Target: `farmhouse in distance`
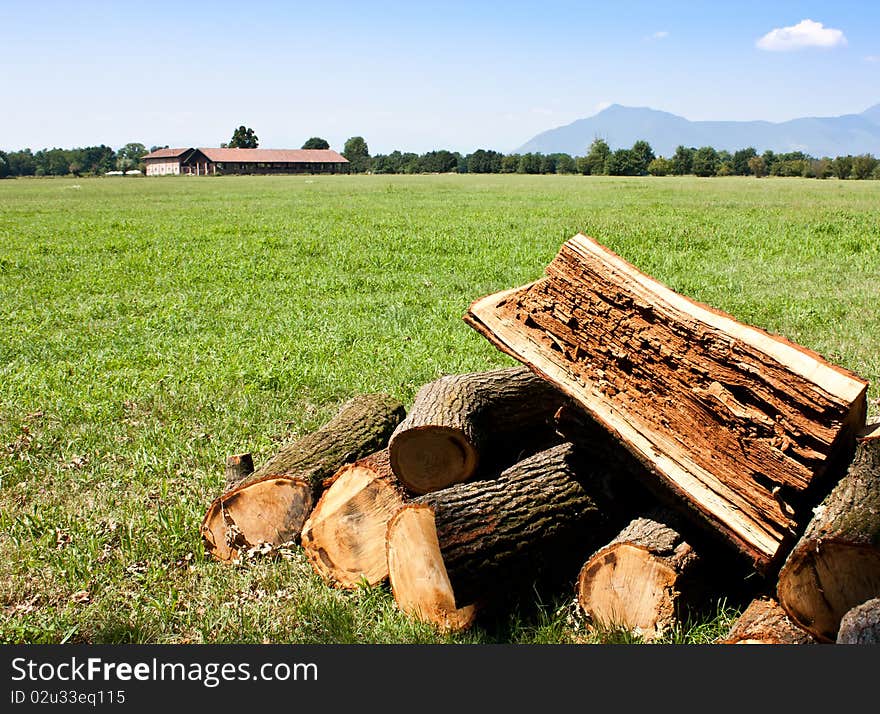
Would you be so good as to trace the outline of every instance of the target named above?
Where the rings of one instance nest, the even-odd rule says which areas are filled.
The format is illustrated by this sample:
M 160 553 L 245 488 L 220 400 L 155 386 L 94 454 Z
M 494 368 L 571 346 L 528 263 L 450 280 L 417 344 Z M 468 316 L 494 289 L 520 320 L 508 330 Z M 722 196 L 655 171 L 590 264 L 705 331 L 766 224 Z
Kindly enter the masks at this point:
M 176 175 L 264 174 L 314 173 L 347 173 L 349 161 L 344 157 L 331 149 L 296 149 L 204 148 L 161 148 L 144 156 L 147 176 Z

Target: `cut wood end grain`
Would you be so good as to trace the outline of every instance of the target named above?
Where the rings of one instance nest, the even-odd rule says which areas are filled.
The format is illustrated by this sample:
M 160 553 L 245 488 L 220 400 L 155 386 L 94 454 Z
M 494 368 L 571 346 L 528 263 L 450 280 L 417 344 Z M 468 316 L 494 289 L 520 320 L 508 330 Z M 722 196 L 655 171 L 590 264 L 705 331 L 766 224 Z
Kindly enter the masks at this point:
M 298 540 L 303 526 L 314 504 L 313 487 L 306 480 L 292 476 L 269 476 L 257 481 L 247 483 L 215 499 L 208 509 L 200 529 L 208 553 L 222 561 L 235 560 L 243 550 L 266 543 L 276 546 Z
M 306 556 L 315 570 L 327 584 L 336 587 L 350 589 L 365 583 L 371 586 L 379 584 L 389 576 L 385 540 L 388 522 L 404 503 L 403 491 L 396 482 L 390 468 L 386 451 L 342 468 L 331 485 L 323 494 L 303 527 L 302 544 Z

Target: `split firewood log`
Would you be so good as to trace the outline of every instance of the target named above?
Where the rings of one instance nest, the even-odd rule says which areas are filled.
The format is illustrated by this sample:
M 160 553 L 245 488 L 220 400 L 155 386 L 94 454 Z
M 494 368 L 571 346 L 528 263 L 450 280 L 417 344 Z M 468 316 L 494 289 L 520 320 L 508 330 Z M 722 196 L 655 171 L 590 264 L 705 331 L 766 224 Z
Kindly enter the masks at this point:
M 870 600 L 850 610 L 843 616 L 836 640 L 837 644 L 880 644 L 880 597 Z
M 386 446 L 389 436 L 405 415 L 403 405 L 386 394 L 370 394 L 356 397 L 343 405 L 337 415 L 318 430 L 284 447 L 257 470 L 225 492 L 211 503 L 201 524 L 201 531 L 208 553 L 223 562 L 236 559 L 241 550 L 265 543 L 275 546 L 299 540 L 302 528 L 327 481 L 344 465 L 366 456 Z
M 763 597 L 754 599 L 733 625 L 727 635 L 719 644 L 815 644 L 816 640 L 812 635 L 794 624 L 788 617 L 777 601 L 771 598 Z
M 691 593 L 703 589 L 694 586 L 694 573 L 699 570 L 700 558 L 697 552 L 673 526 L 678 520 L 670 513 L 656 512 L 647 517 L 635 518 L 609 543 L 592 555 L 583 566 L 578 579 L 577 598 L 582 611 L 597 625 L 603 627 L 620 627 L 650 640 L 657 638 L 674 625 L 682 613 Z
M 515 462 L 525 453 L 531 453 L 559 442 L 552 425 L 552 416 L 566 398 L 552 386 L 523 366 L 478 373 L 445 376 L 422 387 L 417 394 L 407 417 L 396 429 L 390 440 L 389 449 L 392 468 L 402 484 L 414 494 L 425 494 L 472 478 L 479 468 L 486 473 L 494 473 Z
M 822 479 L 835 480 L 851 454 L 866 413 L 866 381 L 805 348 L 680 295 L 587 236 L 577 235 L 564 244 L 541 280 L 479 299 L 470 306 L 464 320 L 501 350 L 531 367 L 582 407 L 643 464 L 647 480 L 691 510 L 695 519 L 717 532 L 754 562 L 756 569 L 768 574 L 782 561 L 808 517 L 800 509 L 799 498 Z
M 580 454 L 568 442 L 539 453 L 512 466 L 495 479 L 456 485 L 418 498 L 401 508 L 392 518 L 388 526 L 387 541 L 390 580 L 395 600 L 402 611 L 444 629 L 461 630 L 472 624 L 477 609 L 514 583 L 528 579 L 557 554 L 598 541 L 607 533 L 607 523 L 594 492 L 603 486 L 586 480 Z
M 855 456 L 845 475 L 817 508 L 803 535 L 789 555 L 779 574 L 777 593 L 780 603 L 794 622 L 823 641 L 835 641 L 842 616 L 856 606 L 880 594 L 880 423 L 869 426 L 858 438 Z
M 330 487 L 324 492 L 302 529 L 302 545 L 306 556 L 315 570 L 328 585 L 341 588 L 353 588 L 362 583 L 375 586 L 388 578 L 388 568 L 385 537 L 388 523 L 393 515 L 404 505 L 406 494 L 391 470 L 387 449 L 343 467 L 339 472 Z

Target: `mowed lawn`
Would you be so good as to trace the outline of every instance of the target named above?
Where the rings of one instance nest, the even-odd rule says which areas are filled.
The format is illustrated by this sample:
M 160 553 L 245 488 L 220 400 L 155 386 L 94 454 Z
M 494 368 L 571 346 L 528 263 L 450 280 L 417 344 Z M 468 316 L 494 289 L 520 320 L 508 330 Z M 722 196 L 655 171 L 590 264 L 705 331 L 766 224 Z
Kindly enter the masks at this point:
M 871 380 L 871 409 L 876 415 L 880 366 L 880 182 L 827 180 L 472 176 L 303 176 L 286 177 L 0 180 L 0 546 L 0 642 L 570 642 L 584 636 L 566 606 L 572 591 L 536 589 L 534 600 L 461 636 L 445 637 L 397 613 L 387 587 L 337 593 L 324 587 L 301 556 L 229 567 L 204 559 L 198 528 L 205 506 L 221 489 L 225 455 L 249 450 L 260 464 L 283 442 L 316 428 L 357 392 L 385 391 L 410 404 L 417 387 L 444 374 L 488 369 L 513 363 L 464 324 L 460 316 L 474 298 L 538 278 L 563 241 L 579 231 L 591 235 L 675 289 L 805 345 Z M 704 641 L 720 631 L 734 612 L 721 601 L 716 618 L 672 636 L 677 641 Z

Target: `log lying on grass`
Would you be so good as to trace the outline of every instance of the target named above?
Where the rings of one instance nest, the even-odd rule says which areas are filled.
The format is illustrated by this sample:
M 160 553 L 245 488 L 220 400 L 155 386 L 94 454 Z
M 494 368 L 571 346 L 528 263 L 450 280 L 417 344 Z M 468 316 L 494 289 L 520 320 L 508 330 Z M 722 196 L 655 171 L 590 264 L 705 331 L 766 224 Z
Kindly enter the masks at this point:
M 589 558 L 580 572 L 577 585 L 577 600 L 582 610 L 598 627 L 620 627 L 651 640 L 661 635 L 676 622 L 693 586 L 693 575 L 701 562 L 698 554 L 669 523 L 674 524 L 675 518 L 665 513 L 652 513 L 650 518 L 642 517 L 633 520 L 609 543 Z
M 813 644 L 817 641 L 808 633 L 791 622 L 778 602 L 770 598 L 755 598 L 734 624 L 726 637 L 719 644 Z
M 644 464 L 651 483 L 691 509 L 703 523 L 722 534 L 765 572 L 783 556 L 801 524 L 791 504 L 817 479 L 846 463 L 865 417 L 867 382 L 808 350 L 682 296 L 648 276 L 590 238 L 579 235 L 565 243 L 543 279 L 529 285 L 483 298 L 473 303 L 463 319 L 502 350 L 525 363 L 580 404 Z
M 597 529 L 593 535 L 602 538 L 603 515 L 588 482 L 581 478 L 579 457 L 571 444 L 561 444 L 515 464 L 493 480 L 461 484 L 413 500 L 398 511 L 389 523 L 387 537 L 389 575 L 395 600 L 402 611 L 444 629 L 461 630 L 472 623 L 477 607 L 515 581 L 529 578 L 544 561 L 580 542 L 580 547 L 592 542 L 589 529 Z
M 343 465 L 368 455 L 384 447 L 390 435 L 406 414 L 398 401 L 385 394 L 370 394 L 356 397 L 343 405 L 338 414 L 318 430 L 284 447 L 257 470 L 211 503 L 202 522 L 201 531 L 207 552 L 222 561 L 234 560 L 242 550 L 264 543 L 276 545 L 298 540 L 303 526 L 325 484 Z
M 837 644 L 880 644 L 880 598 L 874 598 L 846 612 L 842 619 L 836 640 Z
M 302 544 L 305 554 L 318 574 L 332 587 L 353 588 L 364 582 L 374 586 L 388 577 L 388 570 L 385 538 L 389 519 L 404 505 L 405 493 L 392 473 L 387 449 L 342 468 L 331 485 L 322 495 L 302 529 Z
M 793 621 L 823 641 L 834 641 L 842 616 L 852 608 L 880 594 L 880 424 L 872 424 L 859 438 L 855 456 L 846 474 L 818 507 L 803 536 L 791 552 L 780 572 L 777 592 L 780 602 Z
M 517 461 L 517 455 L 558 443 L 551 425 L 552 415 L 564 400 L 563 394 L 522 366 L 479 373 L 446 376 L 424 386 L 418 392 L 408 415 L 391 437 L 389 448 L 392 467 L 399 480 L 413 493 L 424 494 L 470 479 L 481 465 L 485 471 L 496 471 Z

